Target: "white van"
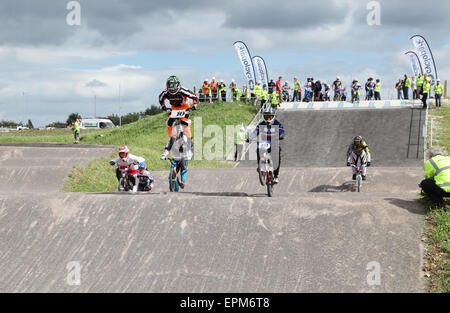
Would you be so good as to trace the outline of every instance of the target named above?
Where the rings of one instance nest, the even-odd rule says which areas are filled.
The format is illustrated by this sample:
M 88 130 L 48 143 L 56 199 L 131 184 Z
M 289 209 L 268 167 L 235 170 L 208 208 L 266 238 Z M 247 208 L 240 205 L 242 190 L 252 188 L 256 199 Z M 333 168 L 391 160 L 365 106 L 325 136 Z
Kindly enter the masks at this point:
M 81 120 L 80 128 L 83 129 L 101 129 L 109 127 L 114 128 L 112 127 L 116 127 L 110 119 L 100 119 L 89 118 L 85 119 Z

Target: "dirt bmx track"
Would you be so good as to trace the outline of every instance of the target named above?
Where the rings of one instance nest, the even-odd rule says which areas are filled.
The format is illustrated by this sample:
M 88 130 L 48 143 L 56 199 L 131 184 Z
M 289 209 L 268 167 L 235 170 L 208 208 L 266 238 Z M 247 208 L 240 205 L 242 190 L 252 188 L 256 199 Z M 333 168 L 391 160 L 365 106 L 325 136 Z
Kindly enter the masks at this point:
M 106 193 L 96 194 L 60 193 L 59 189 L 73 165 L 85 166 L 92 158 L 111 155 L 111 148 L 36 144 L 35 145 L 0 145 L 0 238 L 0 292 L 238 292 L 419 292 L 425 290 L 421 266 L 422 254 L 420 237 L 425 213 L 423 207 L 417 200 L 417 184 L 423 175 L 421 155 L 417 160 L 415 152 L 423 146 L 416 138 L 421 126 L 417 119 L 419 112 L 408 109 L 282 112 L 279 116 L 287 129 L 287 137 L 283 145 L 283 159 L 280 184 L 275 188 L 275 197 L 269 199 L 258 182 L 254 163 L 245 160 L 233 169 L 190 169 L 187 189 L 177 194 L 168 194 L 167 172 L 155 172 L 156 188 L 151 194 L 126 194 Z M 345 150 L 354 134 L 361 134 L 368 140 L 374 159 L 362 193 L 354 192 L 349 168 L 345 167 Z M 66 265 L 73 260 L 81 265 L 81 285 L 68 285 Z M 381 281 L 379 285 L 369 285 L 367 264 L 374 261 L 381 266 Z

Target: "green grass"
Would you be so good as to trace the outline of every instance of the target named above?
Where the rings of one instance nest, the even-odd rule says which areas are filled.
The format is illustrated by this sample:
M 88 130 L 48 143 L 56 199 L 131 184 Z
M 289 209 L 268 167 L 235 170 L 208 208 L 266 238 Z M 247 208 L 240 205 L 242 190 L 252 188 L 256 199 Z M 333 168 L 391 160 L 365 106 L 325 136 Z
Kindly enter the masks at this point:
M 167 113 L 161 113 L 118 128 L 101 130 L 81 131 L 80 143 L 118 146 L 125 145 L 129 147 L 132 154 L 144 157 L 148 167 L 151 171 L 168 170 L 169 162 L 160 160 L 161 155 L 168 140 L 168 136 L 166 127 Z M 110 158 L 101 158 L 93 160 L 86 168 L 74 168 L 62 191 L 73 192 L 104 192 L 113 190 L 118 186 L 113 167 L 109 165 L 108 161 L 117 155 L 113 154 Z M 200 103 L 198 111 L 192 111 L 191 117 L 192 123 L 192 131 L 195 136 L 195 117 L 202 117 L 202 130 L 209 125 L 217 125 L 222 129 L 225 143 L 226 125 L 247 125 L 252 119 L 259 109 L 253 106 L 237 103 L 225 103 L 219 102 L 206 104 Z M 0 142 L 46 142 L 73 143 L 74 139 L 71 130 L 63 129 L 44 131 L 33 130 L 18 132 L 0 133 Z M 219 160 L 192 160 L 189 164 L 189 168 L 209 168 L 230 167 L 234 166 L 234 162 Z M 203 138 L 203 146 L 209 139 Z
M 431 268 L 434 268 L 434 274 L 431 280 L 431 290 L 437 292 L 450 293 L 450 209 L 448 205 L 447 208 L 433 209 L 429 210 L 427 217 L 431 228 L 430 235 L 428 239 L 428 245 L 429 251 L 432 251 L 432 256 L 428 255 L 431 264 Z M 429 111 L 434 120 L 433 131 L 433 145 L 443 147 L 449 154 L 450 150 L 450 110 L 449 101 L 447 100 L 445 105 L 439 110 L 433 109 Z

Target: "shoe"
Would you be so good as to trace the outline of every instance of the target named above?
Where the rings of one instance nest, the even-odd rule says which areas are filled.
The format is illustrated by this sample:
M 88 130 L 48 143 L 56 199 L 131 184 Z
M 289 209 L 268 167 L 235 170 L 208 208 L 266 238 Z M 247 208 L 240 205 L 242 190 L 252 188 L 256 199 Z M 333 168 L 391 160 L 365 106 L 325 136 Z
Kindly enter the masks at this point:
M 136 193 L 138 189 L 138 187 L 136 184 L 134 187 L 133 185 L 132 192 L 135 193 Z
M 184 189 L 185 185 L 185 182 L 179 182 L 179 187 L 182 189 Z
M 279 183 L 279 178 L 278 177 L 274 177 L 274 183 L 277 184 Z
M 352 180 L 356 180 L 356 174 L 354 174 L 353 173 Z
M 165 149 L 161 157 L 161 160 L 166 160 L 167 155 L 169 154 L 169 150 Z
M 444 208 L 448 206 L 448 203 L 444 201 L 442 202 L 438 205 L 442 208 Z
M 366 180 L 366 176 L 364 175 L 362 175 L 362 180 L 366 181 L 364 180 Z

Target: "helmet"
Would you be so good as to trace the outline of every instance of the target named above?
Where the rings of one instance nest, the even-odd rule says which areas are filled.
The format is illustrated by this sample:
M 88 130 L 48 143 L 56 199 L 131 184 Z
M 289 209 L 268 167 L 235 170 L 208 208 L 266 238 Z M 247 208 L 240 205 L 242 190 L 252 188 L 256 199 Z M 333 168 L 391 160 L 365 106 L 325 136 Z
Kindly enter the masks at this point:
M 141 162 L 140 164 L 139 162 L 138 168 L 141 169 L 146 169 L 146 167 L 147 167 L 145 162 Z
M 174 94 L 178 92 L 181 88 L 181 85 L 179 79 L 175 76 L 173 75 L 168 78 L 166 83 L 166 87 L 169 93 Z
M 126 146 L 121 146 L 119 149 L 118 153 L 120 158 L 124 159 L 128 157 L 129 151 L 128 147 Z
M 340 81 L 340 77 L 338 75 L 336 78 L 337 81 Z
M 361 143 L 363 139 L 361 136 L 358 136 L 354 137 L 353 141 L 354 143 L 358 141 Z
M 272 119 L 269 121 L 273 121 L 275 116 L 275 110 L 271 107 L 267 108 L 263 111 L 263 116 L 265 120 L 267 120 L 266 117 L 272 116 Z
M 435 81 L 440 82 L 441 80 L 439 78 Z

